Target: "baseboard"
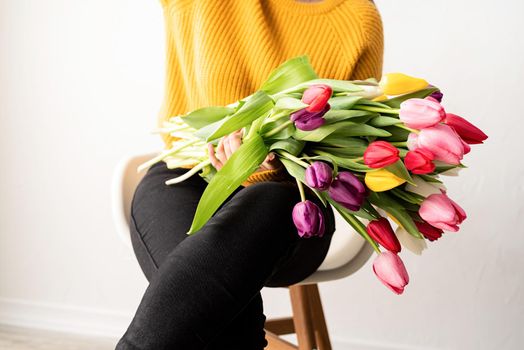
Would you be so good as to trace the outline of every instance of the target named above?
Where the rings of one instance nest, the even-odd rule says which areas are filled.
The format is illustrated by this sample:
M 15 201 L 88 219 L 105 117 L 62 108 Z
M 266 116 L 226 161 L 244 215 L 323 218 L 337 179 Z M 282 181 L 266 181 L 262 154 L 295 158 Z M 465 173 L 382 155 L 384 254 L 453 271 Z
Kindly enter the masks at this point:
M 113 312 L 101 309 L 72 306 L 66 306 L 61 304 L 36 302 L 18 299 L 0 298 L 0 324 L 62 332 L 91 336 L 105 337 L 115 339 L 119 339 L 125 331 L 132 318 L 131 314 Z M 357 339 L 350 339 L 331 334 L 331 339 L 334 350 L 429 350 L 431 349 L 405 345 L 389 344 Z
M 4 298 L 0 298 L 0 323 L 21 327 L 25 327 L 93 336 L 113 338 L 118 338 L 124 333 L 132 318 L 132 315 L 107 311 L 102 309 L 88 308 L 51 303 L 36 302 L 18 299 Z

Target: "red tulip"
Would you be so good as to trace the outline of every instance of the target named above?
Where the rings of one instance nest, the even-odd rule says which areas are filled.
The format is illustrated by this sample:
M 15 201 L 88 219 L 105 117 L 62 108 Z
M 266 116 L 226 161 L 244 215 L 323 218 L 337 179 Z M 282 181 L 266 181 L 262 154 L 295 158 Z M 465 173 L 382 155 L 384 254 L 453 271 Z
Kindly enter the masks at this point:
M 387 218 L 382 217 L 377 220 L 370 221 L 366 229 L 371 238 L 372 238 L 382 246 L 388 250 L 394 253 L 398 253 L 401 251 L 401 247 L 400 243 L 393 230 Z
M 455 232 L 459 230 L 459 225 L 467 218 L 465 211 L 455 202 L 448 197 L 444 192 L 440 194 L 433 194 L 427 197 L 421 204 L 418 212 L 419 212 L 420 217 L 430 224 L 430 225 L 447 231 L 451 231 Z
M 416 225 L 418 230 L 422 233 L 422 235 L 430 241 L 434 241 L 441 237 L 443 232 L 443 230 L 435 227 L 426 222 L 422 222 L 414 221 Z
M 305 103 L 310 105 L 305 109 L 309 112 L 319 112 L 323 110 L 332 94 L 332 89 L 329 85 L 323 84 L 313 84 L 304 91 L 301 101 Z
M 480 144 L 489 137 L 478 128 L 469 122 L 465 119 L 455 114 L 447 113 L 446 116 L 446 124 L 452 127 L 463 140 L 468 144 Z
M 432 153 L 427 150 L 423 149 L 417 149 L 410 151 L 408 151 L 404 159 L 405 167 L 414 174 L 425 174 L 433 172 L 435 169 L 435 165 L 432 161 L 434 158 Z
M 398 255 L 389 251 L 385 251 L 376 257 L 373 263 L 373 270 L 375 274 L 384 285 L 397 294 L 402 294 L 406 285 L 409 283 L 409 276 L 404 264 Z
M 364 159 L 364 163 L 371 168 L 382 168 L 392 164 L 399 160 L 399 150 L 395 147 L 389 143 L 385 141 L 376 141 L 369 144 L 363 155 Z

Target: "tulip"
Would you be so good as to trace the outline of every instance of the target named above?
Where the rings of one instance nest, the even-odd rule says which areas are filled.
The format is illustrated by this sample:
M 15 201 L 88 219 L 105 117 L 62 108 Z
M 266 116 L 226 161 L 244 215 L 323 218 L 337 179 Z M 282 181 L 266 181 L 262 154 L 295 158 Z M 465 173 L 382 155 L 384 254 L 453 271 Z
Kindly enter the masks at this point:
M 440 194 L 447 189 L 442 183 L 434 182 L 428 182 L 424 180 L 418 176 L 413 176 L 412 178 L 415 185 L 409 184 L 411 183 L 406 184 L 405 190 L 419 195 L 425 197 L 427 197 L 433 194 Z
M 406 94 L 420 90 L 425 88 L 429 85 L 427 81 L 423 79 L 413 77 L 400 73 L 387 73 L 389 74 L 384 74 L 379 84 L 382 90 L 385 95 L 395 95 Z
M 323 110 L 319 112 L 310 112 L 305 108 L 292 113 L 290 116 L 290 120 L 294 122 L 296 127 L 301 130 L 308 131 L 313 130 L 319 127 L 325 123 L 325 118 L 322 116 L 330 109 L 330 105 L 326 104 Z
M 399 150 L 395 147 L 389 143 L 385 141 L 376 141 L 369 144 L 365 151 L 363 156 L 364 162 L 368 167 L 373 168 L 381 168 L 392 164 L 399 160 Z
M 422 234 L 424 237 L 431 241 L 435 241 L 436 240 L 442 236 L 443 230 L 435 227 L 426 222 L 422 222 L 414 221 L 417 228 Z
M 367 226 L 366 230 L 371 238 L 373 239 L 386 249 L 394 253 L 399 253 L 401 250 L 401 246 L 389 222 L 385 217 L 378 218 L 380 219 L 370 221 Z
M 401 178 L 386 170 L 382 168 L 374 171 L 370 171 L 366 173 L 365 178 L 365 182 L 368 188 L 376 192 L 380 192 L 388 190 L 403 184 L 406 180 Z
M 434 227 L 449 231 L 455 232 L 459 230 L 458 225 L 462 223 L 465 218 L 467 217 L 465 211 L 455 202 L 448 197 L 444 192 L 440 194 L 433 194 L 428 197 L 422 202 L 418 212 L 421 218 Z
M 439 89 L 428 96 L 434 99 L 438 102 L 440 103 L 442 101 L 443 97 L 443 94 Z
M 327 163 L 320 161 L 315 161 L 306 169 L 305 174 L 305 181 L 308 186 L 312 188 L 324 191 L 328 189 L 332 181 L 333 177 L 333 171 L 331 167 Z
M 323 213 L 320 208 L 310 200 L 306 200 L 297 203 L 294 207 L 292 213 L 292 218 L 298 232 L 299 236 L 306 238 L 314 236 L 323 237 L 325 230 Z
M 409 276 L 404 264 L 398 255 L 389 251 L 385 251 L 378 255 L 373 262 L 373 270 L 375 274 L 382 283 L 396 294 L 402 294 L 406 285 L 409 283 Z
M 366 193 L 366 188 L 355 175 L 350 172 L 342 171 L 336 175 L 328 189 L 329 196 L 335 201 L 351 211 L 358 211 L 363 203 Z
M 444 124 L 438 124 L 434 126 L 420 130 L 420 133 L 416 136 L 409 135 L 407 145 L 410 150 L 421 148 L 426 150 L 432 153 L 435 160 L 439 160 L 449 164 L 459 164 L 463 157 L 465 150 L 463 142 L 456 132 L 450 127 Z
M 455 114 L 447 113 L 445 123 L 454 129 L 461 138 L 468 144 L 480 144 L 489 137 L 478 128 L 469 122 L 465 119 Z
M 307 88 L 304 92 L 301 101 L 309 105 L 306 109 L 309 112 L 319 112 L 323 110 L 332 94 L 332 89 L 329 85 L 323 84 L 314 84 Z
M 434 157 L 432 153 L 424 149 L 416 149 L 412 151 L 408 151 L 404 159 L 404 163 L 407 169 L 414 174 L 425 174 L 433 172 L 435 169 L 435 165 L 432 161 Z
M 427 248 L 426 240 L 419 238 L 417 238 L 410 234 L 403 228 L 400 226 L 396 229 L 395 233 L 401 245 L 413 253 L 417 255 L 421 255 L 423 250 Z
M 410 128 L 421 129 L 433 126 L 443 121 L 446 117 L 445 111 L 441 104 L 435 101 L 428 99 L 412 98 L 402 102 L 400 105 L 400 109 L 399 116 L 400 120 Z

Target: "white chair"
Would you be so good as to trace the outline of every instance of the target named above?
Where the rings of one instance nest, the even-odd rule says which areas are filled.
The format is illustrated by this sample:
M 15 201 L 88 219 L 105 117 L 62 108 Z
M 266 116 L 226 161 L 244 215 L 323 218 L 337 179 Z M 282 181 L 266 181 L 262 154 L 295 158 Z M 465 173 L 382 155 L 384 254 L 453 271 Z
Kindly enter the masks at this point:
M 340 279 L 351 275 L 363 266 L 372 254 L 373 250 L 358 233 L 352 229 L 337 211 L 333 208 L 336 221 L 336 229 L 326 257 L 316 272 L 299 283 L 289 287 L 293 317 L 281 318 L 266 320 L 265 327 L 267 338 L 269 344 L 267 348 L 273 350 L 286 350 L 290 349 L 309 350 L 316 348 L 320 350 L 330 350 L 331 346 L 324 316 L 317 283 Z M 112 193 L 112 203 L 113 217 L 119 237 L 132 250 L 129 226 L 131 200 L 137 185 L 147 170 L 137 173 L 137 166 L 154 157 L 158 153 L 148 153 L 137 155 L 130 155 L 121 159 L 113 172 Z M 296 333 L 298 343 L 298 347 L 282 339 L 278 335 Z

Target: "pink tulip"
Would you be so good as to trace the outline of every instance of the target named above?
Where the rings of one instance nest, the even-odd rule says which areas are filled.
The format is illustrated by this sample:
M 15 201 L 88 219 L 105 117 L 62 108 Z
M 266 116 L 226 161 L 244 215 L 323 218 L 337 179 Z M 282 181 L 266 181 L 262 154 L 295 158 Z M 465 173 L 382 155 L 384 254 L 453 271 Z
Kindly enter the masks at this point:
M 404 264 L 398 255 L 389 251 L 385 251 L 376 257 L 373 263 L 373 270 L 378 279 L 391 290 L 397 294 L 402 294 L 405 286 L 409 283 L 409 277 Z
M 422 129 L 418 135 L 409 134 L 407 143 L 410 150 L 421 148 L 431 152 L 436 160 L 439 160 L 449 164 L 457 165 L 462 160 L 463 156 L 468 149 L 464 146 L 465 144 L 455 131 L 449 126 L 442 124 L 438 124 L 428 128 Z
M 399 116 L 400 120 L 410 128 L 421 129 L 433 126 L 439 123 L 445 119 L 446 115 L 445 111 L 441 104 L 432 99 L 411 98 L 411 99 L 406 100 L 400 104 L 400 111 Z
M 304 109 L 309 112 L 319 112 L 323 110 L 327 104 L 329 99 L 333 92 L 332 88 L 326 84 L 313 84 L 304 91 L 301 101 L 309 105 L 309 106 Z
M 427 197 L 422 203 L 418 212 L 421 218 L 423 219 L 432 226 L 448 231 L 457 232 L 459 229 L 458 225 L 462 223 L 466 218 L 467 216 L 464 210 L 455 202 L 448 197 L 444 192 L 440 194 L 433 194 Z
M 452 127 L 465 142 L 469 144 L 476 144 L 483 143 L 488 137 L 485 133 L 474 125 L 469 122 L 465 119 L 455 114 L 447 113 L 446 116 L 446 124 Z

